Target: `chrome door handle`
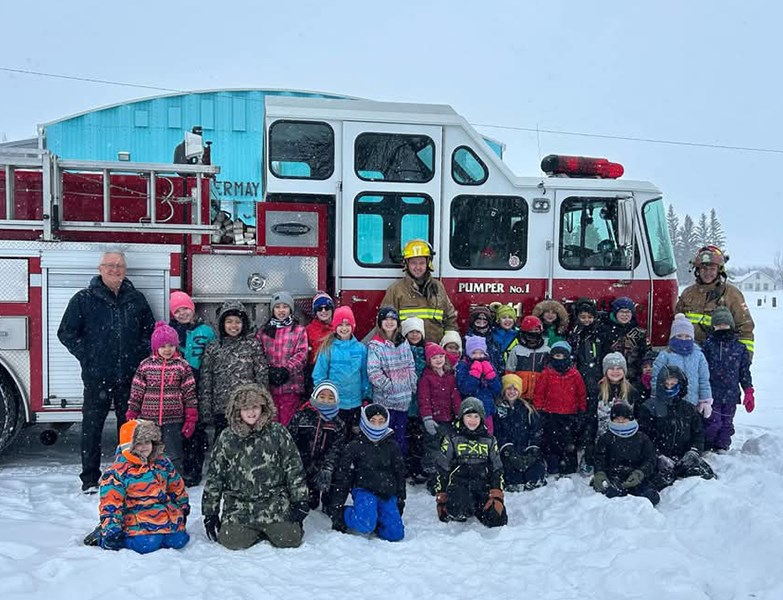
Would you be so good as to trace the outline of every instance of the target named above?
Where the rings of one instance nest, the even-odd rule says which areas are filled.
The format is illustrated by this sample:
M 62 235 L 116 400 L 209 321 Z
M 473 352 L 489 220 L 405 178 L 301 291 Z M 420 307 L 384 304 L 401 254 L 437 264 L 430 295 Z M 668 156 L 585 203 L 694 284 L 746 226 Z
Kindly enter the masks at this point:
M 351 299 L 353 303 L 365 302 L 369 301 L 365 298 L 361 298 L 356 296 L 357 295 L 352 295 Z

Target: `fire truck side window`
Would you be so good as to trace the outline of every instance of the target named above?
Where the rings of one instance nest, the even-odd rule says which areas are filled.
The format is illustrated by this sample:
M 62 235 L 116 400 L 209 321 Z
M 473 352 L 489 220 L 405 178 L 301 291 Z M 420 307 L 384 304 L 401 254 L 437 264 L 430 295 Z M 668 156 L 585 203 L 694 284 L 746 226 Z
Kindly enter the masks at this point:
M 655 275 L 664 276 L 675 272 L 677 268 L 672 243 L 668 231 L 662 197 L 643 204 L 642 215 L 652 259 L 652 264 Z
M 433 233 L 433 201 L 429 196 L 394 193 L 364 193 L 357 196 L 354 202 L 354 260 L 362 266 L 399 268 L 402 260 L 402 246 L 411 239 L 420 238 L 431 242 Z
M 450 232 L 450 262 L 457 269 L 518 270 L 526 264 L 527 256 L 528 208 L 526 201 L 520 197 L 484 196 L 456 196 L 451 205 Z
M 617 200 L 612 198 L 586 198 L 572 197 L 564 200 L 561 208 L 560 241 L 559 249 L 560 263 L 565 269 L 578 270 L 631 270 L 630 258 L 631 248 L 618 245 L 618 231 L 619 221 Z M 633 254 L 633 269 L 639 264 L 640 258 L 638 248 L 634 243 Z
M 429 136 L 421 135 L 382 133 L 362 133 L 356 138 L 354 152 L 356 173 L 359 178 L 366 181 L 410 182 L 421 183 L 430 181 L 434 175 L 434 142 Z
M 269 130 L 269 149 L 270 171 L 278 178 L 326 180 L 334 173 L 335 154 L 334 133 L 330 125 L 321 122 L 291 121 L 280 120 L 272 124 Z
M 488 171 L 486 166 L 476 154 L 473 150 L 465 146 L 460 146 L 453 151 L 452 158 L 451 174 L 455 182 L 461 185 L 481 185 L 488 179 Z

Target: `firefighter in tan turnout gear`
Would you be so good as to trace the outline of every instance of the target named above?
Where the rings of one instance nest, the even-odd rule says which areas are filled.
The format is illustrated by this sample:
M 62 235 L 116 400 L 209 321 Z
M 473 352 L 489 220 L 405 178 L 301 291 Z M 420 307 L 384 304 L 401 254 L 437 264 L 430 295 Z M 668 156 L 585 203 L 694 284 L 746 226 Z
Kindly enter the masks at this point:
M 442 283 L 431 276 L 433 270 L 432 259 L 435 253 L 429 243 L 420 239 L 415 239 L 408 242 L 403 249 L 404 269 L 405 273 L 402 279 L 394 283 L 388 288 L 380 306 L 394 306 L 398 311 L 401 322 L 410 317 L 422 318 L 425 326 L 425 339 L 429 342 L 439 343 L 445 331 L 457 331 L 457 313 Z
M 754 349 L 754 323 L 742 293 L 738 288 L 726 282 L 727 277 L 725 264 L 728 259 L 718 246 L 708 245 L 701 248 L 692 262 L 696 283 L 685 289 L 679 298 L 674 313 L 683 313 L 694 325 L 696 341 L 701 345 L 709 332 L 712 322 L 712 314 L 718 306 L 725 306 L 732 314 L 739 336 L 739 341 L 746 346 L 752 357 Z

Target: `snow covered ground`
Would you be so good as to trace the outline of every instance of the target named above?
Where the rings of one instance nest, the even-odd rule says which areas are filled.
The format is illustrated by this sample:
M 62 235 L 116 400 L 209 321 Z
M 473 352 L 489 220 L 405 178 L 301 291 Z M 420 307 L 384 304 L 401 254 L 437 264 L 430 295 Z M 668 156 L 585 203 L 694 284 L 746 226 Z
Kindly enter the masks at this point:
M 0 459 L 0 599 L 43 598 L 232 598 L 463 598 L 480 595 L 485 598 L 587 599 L 646 598 L 729 600 L 747 598 L 778 600 L 783 598 L 783 411 L 777 389 L 781 367 L 777 344 L 783 334 L 783 311 L 754 309 L 757 326 L 756 358 L 753 370 L 758 408 L 750 415 L 739 409 L 733 451 L 709 458 L 720 478 L 714 481 L 685 480 L 664 491 L 657 509 L 639 497 L 610 500 L 596 494 L 579 475 L 551 482 L 545 489 L 507 495 L 509 526 L 489 531 L 476 522 L 442 524 L 436 518 L 433 498 L 420 488 L 409 488 L 405 540 L 395 544 L 332 532 L 326 516 L 315 512 L 307 518 L 304 544 L 298 549 L 276 550 L 264 542 L 245 552 L 231 552 L 207 541 L 200 520 L 200 489 L 193 490 L 192 542 L 182 551 L 166 550 L 142 557 L 129 551 L 111 552 L 82 546 L 81 539 L 97 522 L 97 499 L 79 493 L 78 428 L 64 435 L 55 447 L 43 448 L 31 433 Z

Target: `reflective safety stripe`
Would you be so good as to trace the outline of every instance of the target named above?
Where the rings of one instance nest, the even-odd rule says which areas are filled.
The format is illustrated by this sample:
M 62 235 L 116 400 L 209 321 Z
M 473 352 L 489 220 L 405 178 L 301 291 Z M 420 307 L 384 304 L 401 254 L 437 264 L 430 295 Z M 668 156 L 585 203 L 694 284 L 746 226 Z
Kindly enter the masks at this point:
M 443 321 L 444 310 L 440 309 L 430 308 L 425 307 L 423 308 L 415 308 L 401 309 L 399 312 L 401 321 L 412 317 L 417 317 L 426 320 L 436 320 Z
M 686 318 L 695 325 L 702 325 L 706 327 L 710 327 L 712 319 L 711 315 L 698 313 L 692 313 L 688 312 L 690 313 L 685 313 Z
M 743 344 L 748 350 L 750 352 L 754 352 L 754 341 L 752 340 L 739 340 L 739 342 Z

